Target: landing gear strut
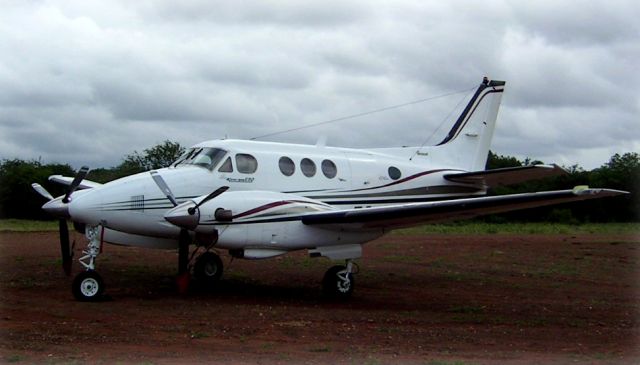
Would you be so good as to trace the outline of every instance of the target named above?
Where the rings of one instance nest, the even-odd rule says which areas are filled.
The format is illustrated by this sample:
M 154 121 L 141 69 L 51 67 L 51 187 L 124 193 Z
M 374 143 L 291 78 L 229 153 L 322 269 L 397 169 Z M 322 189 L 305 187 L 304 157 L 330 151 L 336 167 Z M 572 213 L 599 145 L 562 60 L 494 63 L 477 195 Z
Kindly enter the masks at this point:
M 350 297 L 354 289 L 355 284 L 353 274 L 354 263 L 350 259 L 346 259 L 346 266 L 339 265 L 331 267 L 325 274 L 323 280 L 323 291 L 326 296 L 332 298 L 345 299 Z
M 184 294 L 188 292 L 189 283 L 191 275 L 191 268 L 193 268 L 193 274 L 198 281 L 207 285 L 211 285 L 219 280 L 223 272 L 223 264 L 221 259 L 215 252 L 209 251 L 217 242 L 217 231 L 212 235 L 196 237 L 195 241 L 197 248 L 189 256 L 189 247 L 192 242 L 192 239 L 187 229 L 182 228 L 180 232 L 179 241 L 179 274 L 177 279 L 178 289 L 179 293 Z M 201 247 L 206 251 L 198 256 L 193 267 L 190 263 L 198 252 Z
M 105 286 L 103 281 L 99 274 L 95 271 L 95 261 L 101 250 L 103 227 L 99 226 L 87 227 L 85 234 L 88 240 L 87 247 L 83 252 L 84 255 L 78 261 L 87 269 L 76 276 L 72 284 L 72 291 L 75 298 L 80 301 L 95 301 L 100 300 L 104 292 Z

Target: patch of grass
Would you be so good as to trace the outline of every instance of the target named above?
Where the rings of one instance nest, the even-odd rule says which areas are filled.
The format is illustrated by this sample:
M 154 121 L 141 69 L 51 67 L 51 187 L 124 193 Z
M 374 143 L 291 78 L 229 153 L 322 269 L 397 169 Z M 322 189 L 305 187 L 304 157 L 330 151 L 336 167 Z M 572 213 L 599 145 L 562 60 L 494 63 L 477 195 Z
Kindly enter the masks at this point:
M 308 350 L 309 352 L 320 353 L 327 353 L 331 351 L 329 347 L 325 346 L 320 346 L 322 347 L 317 347 L 311 348 Z
M 11 288 L 20 289 L 32 289 L 43 285 L 35 279 L 30 277 L 21 277 L 21 278 L 14 280 L 10 281 L 9 285 Z
M 413 264 L 417 264 L 423 262 L 423 258 L 421 257 L 416 256 L 400 255 L 390 255 L 384 257 L 383 260 L 389 262 L 400 263 Z
M 14 363 L 23 361 L 25 359 L 23 356 L 19 355 L 10 355 L 5 358 L 5 359 L 7 362 L 8 363 Z
M 29 220 L 11 219 L 0 219 L 0 232 L 27 232 L 50 231 L 58 231 L 58 220 L 44 221 Z
M 593 234 L 640 234 L 640 223 L 592 223 L 573 225 L 569 224 L 549 223 L 489 223 L 467 222 L 462 222 L 458 223 L 436 224 L 415 227 L 394 231 L 393 235 L 452 234 L 467 234 L 471 235 L 478 234 L 578 234 L 582 233 Z
M 479 306 L 463 305 L 465 306 L 456 306 L 448 309 L 447 311 L 453 313 L 477 314 L 480 314 L 484 312 L 484 308 Z
M 530 274 L 538 277 L 545 278 L 563 276 L 577 276 L 580 271 L 578 267 L 574 264 L 564 263 L 553 263 L 542 267 L 537 267 L 533 269 L 528 272 Z
M 378 359 L 369 355 L 365 363 L 363 364 L 370 365 L 378 365 L 383 363 Z
M 462 361 L 453 361 L 435 360 L 431 360 L 427 362 L 426 361 L 425 365 L 471 365 L 473 364 L 469 363 Z
M 201 339 L 210 337 L 211 336 L 207 333 L 203 332 L 191 332 L 189 336 L 192 339 Z

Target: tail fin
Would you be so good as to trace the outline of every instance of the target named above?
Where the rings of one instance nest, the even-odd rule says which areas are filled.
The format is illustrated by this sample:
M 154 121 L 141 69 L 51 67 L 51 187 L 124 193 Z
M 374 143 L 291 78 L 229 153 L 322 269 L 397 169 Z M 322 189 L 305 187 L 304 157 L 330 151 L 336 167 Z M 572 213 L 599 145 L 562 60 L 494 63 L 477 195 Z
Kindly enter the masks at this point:
M 446 162 L 465 170 L 472 171 L 484 170 L 495 127 L 497 115 L 505 85 L 504 81 L 489 80 L 485 77 L 473 96 L 445 138 L 435 146 L 429 147 L 429 153 L 433 157 L 438 156 L 441 161 Z M 435 157 L 432 161 L 436 161 Z

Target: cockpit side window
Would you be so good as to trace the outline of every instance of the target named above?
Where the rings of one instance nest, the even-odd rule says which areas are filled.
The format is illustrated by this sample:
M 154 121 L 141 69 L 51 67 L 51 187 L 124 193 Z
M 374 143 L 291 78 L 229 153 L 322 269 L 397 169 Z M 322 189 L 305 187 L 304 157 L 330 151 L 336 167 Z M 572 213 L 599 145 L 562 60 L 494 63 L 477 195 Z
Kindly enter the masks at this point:
M 175 167 L 187 165 L 193 165 L 206 168 L 211 170 L 223 159 L 227 152 L 221 149 L 208 147 L 204 148 L 200 147 L 201 148 L 193 148 L 188 151 L 176 161 L 173 165 Z
M 233 172 L 233 169 L 231 157 L 228 157 L 218 170 L 220 172 Z

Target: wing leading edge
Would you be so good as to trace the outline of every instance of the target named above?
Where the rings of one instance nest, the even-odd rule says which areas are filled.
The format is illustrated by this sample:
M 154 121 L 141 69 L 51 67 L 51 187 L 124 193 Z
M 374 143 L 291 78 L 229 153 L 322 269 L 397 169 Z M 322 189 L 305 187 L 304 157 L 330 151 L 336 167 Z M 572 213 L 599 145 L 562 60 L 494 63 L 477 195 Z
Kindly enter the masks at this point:
M 540 192 L 461 199 L 366 208 L 314 213 L 304 216 L 302 222 L 308 225 L 320 225 L 330 229 L 387 228 L 391 229 L 407 227 L 422 224 L 467 219 L 482 215 L 491 214 L 569 202 L 626 194 L 629 192 L 609 189 L 591 189 L 583 185 L 570 190 Z

